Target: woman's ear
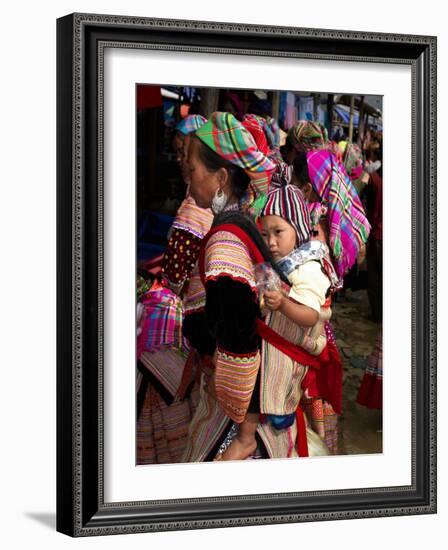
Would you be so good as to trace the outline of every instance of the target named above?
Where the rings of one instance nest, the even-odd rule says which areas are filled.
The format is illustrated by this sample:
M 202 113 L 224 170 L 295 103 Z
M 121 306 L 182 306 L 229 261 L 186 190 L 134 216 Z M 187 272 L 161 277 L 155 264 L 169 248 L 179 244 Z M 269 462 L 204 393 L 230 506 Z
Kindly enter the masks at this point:
M 229 182 L 229 174 L 227 170 L 223 167 L 222 167 L 218 169 L 218 171 L 214 174 L 217 178 L 219 186 L 220 189 L 223 190 L 228 186 Z

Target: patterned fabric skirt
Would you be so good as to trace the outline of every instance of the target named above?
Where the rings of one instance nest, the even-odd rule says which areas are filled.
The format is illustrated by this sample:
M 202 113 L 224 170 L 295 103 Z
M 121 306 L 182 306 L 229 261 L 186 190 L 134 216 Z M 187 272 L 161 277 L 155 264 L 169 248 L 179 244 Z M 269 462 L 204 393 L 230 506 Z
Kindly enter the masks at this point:
M 193 382 L 186 397 L 181 400 L 176 396 L 185 363 L 185 355 L 178 350 L 168 348 L 152 353 L 146 352 L 142 354 L 140 364 L 141 370 L 137 378 L 137 397 L 138 411 L 136 441 L 137 464 L 175 463 L 181 461 L 187 442 L 189 427 L 198 403 L 198 384 Z
M 195 386 L 190 396 L 182 401 L 176 399 L 168 406 L 153 385 L 149 384 L 146 390 L 143 405 L 137 423 L 137 465 L 168 463 L 177 463 L 181 461 L 187 442 L 189 426 L 197 404 L 198 396 L 197 386 Z
M 382 355 L 382 327 L 378 333 L 375 347 L 373 352 L 368 359 L 368 365 L 363 377 L 358 393 L 357 399 L 357 403 L 372 409 L 382 409 L 382 380 L 383 376 Z
M 329 450 L 330 454 L 334 455 L 338 454 L 338 416 L 334 411 L 330 403 L 318 397 L 312 397 L 310 398 L 302 397 L 301 405 L 305 413 L 306 418 L 310 426 L 321 438 L 325 443 Z

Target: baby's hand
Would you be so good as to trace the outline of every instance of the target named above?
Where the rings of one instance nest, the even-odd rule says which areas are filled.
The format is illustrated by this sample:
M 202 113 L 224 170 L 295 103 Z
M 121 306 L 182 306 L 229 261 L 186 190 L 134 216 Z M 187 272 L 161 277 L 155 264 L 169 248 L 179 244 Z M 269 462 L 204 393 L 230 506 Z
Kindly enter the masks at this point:
M 272 291 L 264 291 L 264 298 L 266 307 L 273 311 L 277 310 L 281 307 L 284 297 L 282 293 L 277 290 Z

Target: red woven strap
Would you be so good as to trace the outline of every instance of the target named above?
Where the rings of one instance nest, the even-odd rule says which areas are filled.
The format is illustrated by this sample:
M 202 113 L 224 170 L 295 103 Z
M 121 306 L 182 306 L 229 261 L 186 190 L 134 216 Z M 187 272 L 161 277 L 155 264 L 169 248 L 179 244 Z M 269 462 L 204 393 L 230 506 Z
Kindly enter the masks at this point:
M 309 456 L 307 440 L 306 427 L 303 410 L 299 404 L 296 411 L 297 435 L 297 452 L 300 457 L 307 457 Z
M 293 344 L 269 327 L 262 321 L 257 318 L 257 334 L 278 349 L 296 361 L 303 365 L 319 369 L 322 363 L 326 361 L 326 349 L 318 356 L 312 355 L 302 348 Z M 246 246 L 254 263 L 263 263 L 265 259 L 257 246 L 245 231 L 235 224 L 222 224 L 211 229 L 202 241 L 199 256 L 199 271 L 202 282 L 205 286 L 205 251 L 207 243 L 213 234 L 219 231 L 226 231 L 231 233 L 238 237 Z
M 319 369 L 326 358 L 327 349 L 325 348 L 322 353 L 318 356 L 313 355 L 309 353 L 303 348 L 288 341 L 261 320 L 257 319 L 256 324 L 257 334 L 262 338 L 295 361 L 296 361 L 302 365 L 311 367 L 317 369 Z

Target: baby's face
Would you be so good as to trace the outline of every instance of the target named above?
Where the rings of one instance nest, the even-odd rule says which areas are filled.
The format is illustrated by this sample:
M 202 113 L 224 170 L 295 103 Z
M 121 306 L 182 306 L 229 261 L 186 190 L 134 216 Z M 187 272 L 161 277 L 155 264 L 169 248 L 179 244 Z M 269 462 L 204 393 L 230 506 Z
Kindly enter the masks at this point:
M 262 225 L 262 235 L 268 246 L 275 260 L 278 260 L 291 253 L 296 248 L 296 233 L 292 225 L 281 217 L 272 215 L 263 217 L 261 221 Z

